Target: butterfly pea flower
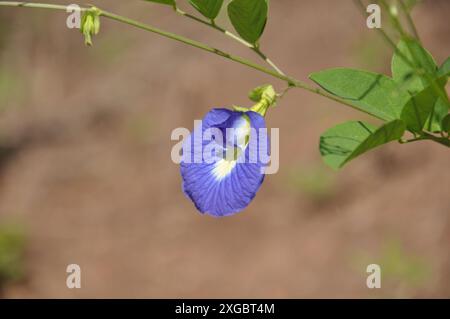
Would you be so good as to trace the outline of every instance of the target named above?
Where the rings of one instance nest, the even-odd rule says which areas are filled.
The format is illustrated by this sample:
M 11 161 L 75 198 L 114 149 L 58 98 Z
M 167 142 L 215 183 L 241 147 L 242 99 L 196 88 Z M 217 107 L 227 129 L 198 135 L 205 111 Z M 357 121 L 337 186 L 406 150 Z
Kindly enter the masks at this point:
M 268 137 L 264 115 L 273 102 L 260 98 L 260 102 L 250 109 L 236 108 L 232 110 L 221 108 L 215 108 L 208 112 L 200 123 L 183 143 L 183 154 L 180 166 L 183 191 L 201 213 L 217 217 L 228 216 L 240 212 L 250 204 L 264 180 L 264 170 L 268 163 Z

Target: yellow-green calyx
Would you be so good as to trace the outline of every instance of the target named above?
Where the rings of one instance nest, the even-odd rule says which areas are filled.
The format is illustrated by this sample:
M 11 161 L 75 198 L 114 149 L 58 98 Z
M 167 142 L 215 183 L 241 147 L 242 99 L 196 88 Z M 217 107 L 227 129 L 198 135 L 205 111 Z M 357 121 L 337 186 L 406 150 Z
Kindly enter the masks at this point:
M 258 87 L 253 90 L 249 93 L 249 98 L 256 103 L 250 110 L 260 114 L 260 115 L 264 117 L 266 113 L 269 108 L 276 105 L 277 95 L 272 85 L 264 85 L 259 87 Z
M 101 12 L 98 8 L 94 7 L 93 7 L 88 10 L 84 12 L 81 23 L 81 31 L 83 34 L 85 38 L 85 44 L 91 47 L 92 43 L 92 36 L 98 34 L 100 30 L 100 16 Z
M 257 103 L 250 108 L 246 108 L 237 106 L 233 106 L 234 110 L 243 112 L 252 111 L 258 113 L 264 117 L 266 114 L 269 108 L 276 105 L 277 95 L 272 85 L 264 85 L 258 87 L 254 89 L 249 93 L 249 98 L 253 101 Z

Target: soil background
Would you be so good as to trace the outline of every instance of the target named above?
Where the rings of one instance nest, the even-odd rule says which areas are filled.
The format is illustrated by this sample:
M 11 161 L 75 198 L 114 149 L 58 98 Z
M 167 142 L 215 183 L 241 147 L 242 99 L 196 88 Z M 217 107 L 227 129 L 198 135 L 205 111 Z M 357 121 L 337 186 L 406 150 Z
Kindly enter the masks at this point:
M 450 297 L 450 190 L 449 151 L 438 144 L 422 142 L 399 146 L 395 144 L 370 152 L 336 173 L 322 165 L 318 148 L 319 136 L 329 127 L 347 120 L 366 120 L 378 124 L 363 114 L 302 90 L 291 90 L 267 118 L 268 127 L 280 128 L 280 168 L 278 173 L 267 177 L 255 199 L 245 211 L 230 218 L 217 219 L 199 214 L 182 192 L 178 165 L 171 162 L 171 131 L 178 127 L 190 128 L 212 107 L 250 104 L 246 94 L 252 87 L 271 82 L 281 91 L 284 83 L 224 59 L 142 31 L 106 20 L 92 47 L 85 47 L 80 33 L 65 26 L 66 14 L 41 10 L 0 8 L 0 134 L 1 140 L 0 183 L 0 223 L 20 223 L 26 230 L 25 279 L 4 287 L 3 298 L 60 298 L 135 298 L 225 298 Z M 269 21 L 261 43 L 264 50 L 283 69 L 304 80 L 312 72 L 337 66 L 363 68 L 388 74 L 392 49 L 381 40 L 374 29 L 369 31 L 361 14 L 351 0 L 272 0 Z M 90 1 L 95 5 L 228 50 L 256 61 L 257 57 L 221 34 L 176 15 L 170 8 L 137 1 Z M 428 0 L 417 6 L 413 13 L 424 44 L 441 64 L 450 53 L 450 1 Z M 370 290 L 366 285 L 366 266 L 373 263 L 382 266 L 382 288 Z M 75 263 L 82 268 L 82 289 L 66 288 L 66 266 Z M 184 1 L 179 1 L 186 10 L 190 10 Z M 222 16 L 219 23 L 228 24 Z

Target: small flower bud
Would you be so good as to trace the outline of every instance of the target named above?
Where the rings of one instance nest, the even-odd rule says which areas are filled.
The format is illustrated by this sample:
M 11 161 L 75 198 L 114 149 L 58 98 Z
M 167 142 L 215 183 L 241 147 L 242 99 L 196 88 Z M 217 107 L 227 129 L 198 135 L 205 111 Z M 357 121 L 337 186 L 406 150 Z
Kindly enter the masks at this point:
M 81 31 L 83 34 L 85 38 L 85 44 L 89 46 L 93 45 L 92 44 L 92 36 L 98 34 L 100 30 L 100 10 L 94 7 L 92 7 L 92 8 L 84 12 L 81 23 Z
M 277 95 L 272 85 L 264 85 L 259 87 L 258 87 L 253 90 L 249 93 L 249 97 L 252 101 L 257 102 L 250 110 L 258 113 L 264 117 L 269 108 L 276 105 Z

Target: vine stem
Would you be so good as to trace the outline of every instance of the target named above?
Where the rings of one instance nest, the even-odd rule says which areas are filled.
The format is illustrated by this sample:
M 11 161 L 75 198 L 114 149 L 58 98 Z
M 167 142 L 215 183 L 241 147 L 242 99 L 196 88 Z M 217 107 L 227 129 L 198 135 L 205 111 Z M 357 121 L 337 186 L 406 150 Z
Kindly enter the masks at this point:
M 414 66 L 412 62 L 400 51 L 395 43 L 391 38 L 386 31 L 383 30 L 383 28 L 376 28 L 376 30 L 388 44 L 392 47 L 394 51 L 409 67 L 414 68 Z M 363 16 L 366 17 L 366 8 L 362 0 L 354 0 L 356 6 L 360 9 Z M 387 11 L 389 8 L 385 2 L 381 1 L 381 3 Z
M 301 82 L 291 77 L 285 75 L 274 70 L 270 70 L 249 60 L 243 58 L 226 52 L 203 43 L 169 32 L 157 28 L 126 17 L 121 16 L 104 10 L 100 10 L 100 15 L 104 17 L 154 33 L 158 34 L 162 36 L 188 45 L 220 56 L 246 66 L 267 74 L 296 86 L 303 85 Z
M 2 1 L 1 3 L 0 1 L 0 6 L 18 7 L 35 8 L 43 9 L 60 10 L 66 11 L 68 7 L 67 5 L 58 5 L 54 4 L 38 3 L 23 2 L 9 1 Z M 81 8 L 80 7 L 81 12 L 89 10 L 86 8 Z
M 232 55 L 223 51 L 208 45 L 179 35 L 164 31 L 150 25 L 100 9 L 96 8 L 101 16 L 122 23 L 139 28 L 182 43 L 225 58 L 276 78 L 286 82 L 289 86 L 303 89 L 352 108 L 356 110 L 376 117 L 376 116 L 358 108 L 344 100 L 321 89 L 313 87 L 302 81 L 300 81 L 292 77 L 279 73 L 275 70 L 271 70 L 238 56 Z M 57 10 L 61 10 L 66 11 L 68 7 L 63 5 L 58 5 L 39 3 L 34 3 L 10 1 L 0 2 L 0 6 L 19 7 L 37 8 Z M 81 11 L 87 11 L 92 10 L 89 8 L 81 8 Z
M 96 9 L 96 14 L 112 20 L 154 33 L 159 35 L 185 44 L 202 50 L 225 58 L 263 73 L 284 81 L 288 84 L 288 87 L 281 96 L 293 87 L 300 88 L 334 101 L 347 106 L 361 112 L 365 113 L 383 120 L 382 118 L 358 108 L 343 99 L 340 98 L 319 88 L 313 87 L 304 82 L 283 74 L 275 65 L 275 70 L 271 70 L 238 56 L 233 55 L 203 43 L 172 33 L 165 31 L 144 23 L 103 10 L 93 7 L 89 8 L 80 8 L 81 13 Z M 67 11 L 68 6 L 42 3 L 35 3 L 11 1 L 2 1 L 0 6 L 17 7 L 37 8 L 54 10 Z M 430 134 L 423 132 L 421 139 L 428 139 L 443 145 L 450 147 L 450 140 L 446 138 L 440 138 Z M 252 46 L 254 51 L 270 64 L 272 63 L 259 49 L 257 46 Z M 228 31 L 224 33 L 244 43 L 246 42 Z M 198 21 L 209 25 L 209 23 L 193 16 Z
M 236 41 L 245 46 L 253 51 L 269 65 L 277 72 L 280 74 L 285 75 L 285 73 L 272 61 L 261 51 L 259 47 L 252 44 L 248 42 L 231 32 L 222 27 L 218 26 L 213 20 L 210 22 L 197 17 L 193 15 L 183 11 L 175 6 L 175 11 L 180 15 L 200 23 L 205 25 L 218 31 L 224 34 L 230 38 Z
M 411 15 L 410 11 L 407 6 L 403 0 L 399 0 L 400 5 L 405 14 L 409 25 L 416 39 L 420 42 L 421 42 L 421 40 L 418 32 L 414 22 Z
M 228 59 L 259 71 L 287 82 L 291 85 L 298 87 L 308 86 L 307 84 L 295 79 L 275 70 L 270 70 L 262 66 L 251 61 L 235 55 L 230 54 L 226 52 L 203 43 L 169 32 L 165 31 L 144 23 L 104 10 L 96 8 L 99 10 L 99 15 L 112 20 L 154 33 L 159 35 L 185 44 L 214 54 Z M 35 8 L 55 10 L 66 11 L 69 6 L 61 5 L 57 5 L 42 3 L 35 3 L 12 1 L 0 1 L 0 6 L 16 7 Z M 90 8 L 81 8 L 82 13 L 83 12 L 91 10 Z M 246 42 L 240 38 L 241 42 Z M 196 18 L 201 22 L 201 19 Z M 237 36 L 236 39 L 240 39 Z
M 437 137 L 433 135 L 426 132 L 423 132 L 422 134 L 414 138 L 407 140 L 399 140 L 400 144 L 406 144 L 419 141 L 430 140 L 448 147 L 450 147 L 450 141 L 448 138 L 444 137 Z

